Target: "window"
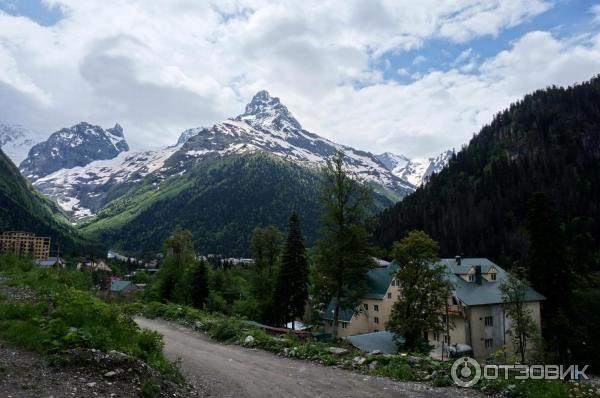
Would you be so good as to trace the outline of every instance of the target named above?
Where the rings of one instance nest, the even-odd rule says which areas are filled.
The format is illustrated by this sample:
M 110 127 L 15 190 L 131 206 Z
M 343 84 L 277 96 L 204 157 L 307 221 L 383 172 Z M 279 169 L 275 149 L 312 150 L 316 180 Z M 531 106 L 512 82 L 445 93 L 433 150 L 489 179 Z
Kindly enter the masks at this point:
M 379 318 L 378 317 L 374 317 L 374 322 L 375 324 L 379 324 Z
M 364 310 L 367 311 L 368 311 L 368 305 L 369 304 L 365 303 L 363 305 Z
M 450 345 L 450 336 L 448 335 L 444 335 L 444 342 L 446 345 Z
M 393 280 L 392 279 L 391 286 L 396 286 L 396 282 L 397 281 Z
M 347 328 L 347 323 L 346 322 L 342 322 L 341 324 L 343 329 Z
M 475 275 L 471 274 L 468 275 L 468 279 L 470 282 L 474 281 L 475 277 Z
M 491 280 L 494 281 L 495 281 L 497 277 L 496 273 L 492 273 L 491 276 Z
M 392 293 L 390 292 L 387 293 L 387 298 L 390 299 L 392 298 Z
M 486 316 L 484 319 L 484 323 L 486 327 L 489 326 L 493 326 L 493 317 L 491 316 Z
M 379 311 L 378 305 L 374 305 L 374 311 L 378 312 L 378 309 Z
M 486 338 L 484 342 L 485 344 L 485 348 L 492 348 L 493 344 L 493 339 L 491 338 Z
M 438 332 L 434 332 L 433 335 L 433 340 L 439 342 L 440 338 L 440 337 Z

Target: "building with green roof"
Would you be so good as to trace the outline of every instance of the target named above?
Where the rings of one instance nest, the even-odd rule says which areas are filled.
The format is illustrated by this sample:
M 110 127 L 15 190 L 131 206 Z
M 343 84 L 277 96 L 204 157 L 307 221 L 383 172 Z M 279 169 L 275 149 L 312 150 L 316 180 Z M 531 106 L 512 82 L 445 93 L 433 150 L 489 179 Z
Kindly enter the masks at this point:
M 445 268 L 447 277 L 453 285 L 454 289 L 447 306 L 444 317 L 450 326 L 445 334 L 426 333 L 426 337 L 434 347 L 434 356 L 445 356 L 457 344 L 470 346 L 475 356 L 481 358 L 486 357 L 502 347 L 512 349 L 510 334 L 512 322 L 505 314 L 502 307 L 502 297 L 499 286 L 509 275 L 504 269 L 486 258 L 465 258 L 457 257 L 450 259 L 442 259 L 436 264 Z M 390 317 L 393 304 L 397 299 L 401 289 L 394 277 L 401 265 L 395 261 L 370 270 L 367 274 L 368 290 L 357 309 L 342 309 L 339 314 L 338 333 L 340 337 L 382 331 Z M 529 287 L 526 295 L 527 307 L 535 323 L 540 327 L 540 303 L 546 298 L 542 295 Z M 333 332 L 333 302 L 330 302 L 323 316 L 327 333 Z

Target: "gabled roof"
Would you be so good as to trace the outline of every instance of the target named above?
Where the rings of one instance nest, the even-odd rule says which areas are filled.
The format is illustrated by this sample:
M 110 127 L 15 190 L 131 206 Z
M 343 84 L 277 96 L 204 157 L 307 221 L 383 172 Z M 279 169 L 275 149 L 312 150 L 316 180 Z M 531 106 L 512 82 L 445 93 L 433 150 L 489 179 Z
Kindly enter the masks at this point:
M 367 283 L 368 289 L 364 298 L 369 299 L 383 299 L 388 289 L 395 274 L 399 268 L 398 262 L 394 261 L 385 267 L 378 267 L 370 269 L 367 273 Z M 354 313 L 354 310 L 344 310 L 340 309 L 339 318 L 340 321 L 350 321 Z M 329 304 L 323 316 L 323 319 L 332 320 L 333 318 L 334 301 L 332 300 Z
M 394 261 L 386 267 L 379 267 L 368 270 L 367 277 L 368 291 L 364 298 L 371 299 L 383 299 L 389 287 L 394 276 L 399 268 L 398 262 Z
M 461 258 L 461 265 L 457 265 L 456 259 L 450 259 L 441 259 L 439 262 L 449 269 L 456 274 L 465 274 L 467 273 L 476 266 L 481 266 L 482 273 L 488 273 L 490 269 L 498 266 L 486 258 Z
M 499 288 L 500 284 L 509 277 L 508 273 L 498 265 L 485 258 L 463 258 L 461 261 L 461 266 L 458 266 L 455 259 L 441 259 L 438 263 L 446 268 L 448 279 L 453 283 L 456 297 L 465 304 L 469 306 L 481 305 L 498 304 L 502 303 L 502 295 Z M 496 281 L 491 282 L 481 277 L 481 284 L 474 282 L 467 282 L 460 275 L 465 267 L 470 268 L 481 264 L 483 274 L 489 271 L 493 267 L 497 272 L 497 277 Z M 529 287 L 526 294 L 526 301 L 540 301 L 545 299 L 545 297 L 533 289 Z

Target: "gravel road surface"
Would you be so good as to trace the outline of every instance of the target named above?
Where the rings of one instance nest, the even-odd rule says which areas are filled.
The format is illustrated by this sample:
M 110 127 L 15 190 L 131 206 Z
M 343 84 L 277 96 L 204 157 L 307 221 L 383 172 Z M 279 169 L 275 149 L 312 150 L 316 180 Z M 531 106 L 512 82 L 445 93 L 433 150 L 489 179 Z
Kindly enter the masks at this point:
M 456 388 L 436 388 L 424 383 L 406 382 L 395 382 L 385 378 L 368 376 L 345 370 L 323 366 L 311 362 L 285 358 L 260 350 L 233 345 L 220 344 L 205 335 L 166 321 L 137 318 L 136 322 L 142 327 L 157 331 L 164 336 L 165 345 L 164 352 L 171 359 L 181 358 L 183 370 L 192 383 L 196 383 L 208 390 L 209 395 L 217 397 L 255 398 L 274 397 L 387 397 L 474 397 L 479 396 L 476 391 Z

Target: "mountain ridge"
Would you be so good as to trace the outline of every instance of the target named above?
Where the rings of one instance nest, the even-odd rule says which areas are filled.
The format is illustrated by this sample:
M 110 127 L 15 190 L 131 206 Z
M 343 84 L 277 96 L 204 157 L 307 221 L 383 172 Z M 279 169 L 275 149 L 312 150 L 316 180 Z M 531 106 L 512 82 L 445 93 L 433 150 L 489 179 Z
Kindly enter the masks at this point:
M 182 132 L 176 145 L 155 151 L 121 152 L 108 159 L 94 160 L 83 165 L 79 164 L 69 168 L 62 168 L 41 176 L 36 175 L 44 173 L 29 173 L 31 181 L 39 191 L 52 198 L 76 221 L 90 216 L 149 176 L 158 184 L 167 177 L 188 172 L 200 161 L 253 152 L 267 152 L 311 169 L 317 169 L 326 164 L 326 160 L 338 150 L 346 152 L 349 166 L 359 177 L 372 184 L 376 190 L 397 201 L 415 189 L 413 185 L 394 175 L 373 154 L 335 143 L 305 130 L 281 101 L 264 90 L 258 92 L 246 106 L 243 113 L 208 127 L 188 129 Z M 27 168 L 21 168 L 27 174 Z

